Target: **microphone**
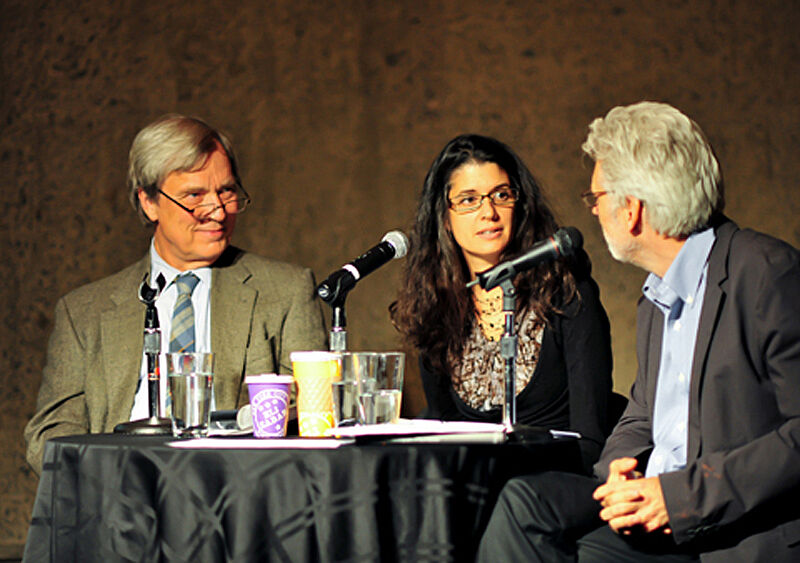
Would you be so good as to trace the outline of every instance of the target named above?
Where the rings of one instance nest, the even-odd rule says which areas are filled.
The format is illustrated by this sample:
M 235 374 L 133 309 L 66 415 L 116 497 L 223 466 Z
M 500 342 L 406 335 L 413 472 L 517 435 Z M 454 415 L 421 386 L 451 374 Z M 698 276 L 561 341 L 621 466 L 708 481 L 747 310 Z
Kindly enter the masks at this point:
M 379 244 L 369 250 L 351 262 L 346 264 L 339 270 L 333 273 L 317 287 L 317 293 L 321 299 L 327 303 L 332 303 L 352 289 L 360 278 L 364 277 L 391 260 L 404 257 L 408 249 L 408 240 L 405 234 L 398 230 L 387 233 Z
M 146 273 L 140 285 L 138 295 L 139 300 L 146 305 L 145 327 L 145 331 L 152 329 L 160 329 L 157 311 L 154 304 L 166 285 L 166 280 L 161 272 L 156 279 L 156 287 L 150 287 L 148 281 L 149 273 Z M 145 352 L 148 352 L 147 341 L 147 337 L 145 340 Z M 155 353 L 160 352 L 156 348 Z
M 484 290 L 489 290 L 514 277 L 519 273 L 526 271 L 543 262 L 557 259 L 564 256 L 569 256 L 582 247 L 583 241 L 581 233 L 575 227 L 566 227 L 560 229 L 551 237 L 535 244 L 529 251 L 518 257 L 499 264 L 481 273 L 477 274 L 476 279 L 468 283 L 467 288 L 479 284 Z

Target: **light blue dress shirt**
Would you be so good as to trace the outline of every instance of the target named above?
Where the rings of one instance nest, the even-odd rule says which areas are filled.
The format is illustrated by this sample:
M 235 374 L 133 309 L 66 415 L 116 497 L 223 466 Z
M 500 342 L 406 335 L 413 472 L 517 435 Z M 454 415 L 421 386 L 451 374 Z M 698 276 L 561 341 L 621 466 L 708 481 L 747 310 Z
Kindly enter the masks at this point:
M 688 414 L 692 367 L 696 339 L 705 291 L 708 257 L 715 240 L 715 232 L 710 228 L 689 236 L 662 279 L 651 273 L 646 280 L 642 290 L 645 297 L 653 303 L 664 315 L 664 323 L 661 356 L 656 391 L 652 429 L 654 445 L 644 476 L 649 477 L 685 467 L 688 436 Z

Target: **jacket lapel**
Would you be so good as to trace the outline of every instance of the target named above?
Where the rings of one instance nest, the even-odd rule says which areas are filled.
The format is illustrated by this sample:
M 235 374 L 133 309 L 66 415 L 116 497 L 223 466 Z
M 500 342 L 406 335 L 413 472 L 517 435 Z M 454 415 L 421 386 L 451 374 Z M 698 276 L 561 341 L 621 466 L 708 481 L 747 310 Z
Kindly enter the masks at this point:
M 648 340 L 647 367 L 647 386 L 646 391 L 649 402 L 648 406 L 650 419 L 654 420 L 655 398 L 660 367 L 664 324 L 664 315 L 652 303 L 648 303 L 650 312 L 650 327 Z
M 212 350 L 215 354 L 214 365 L 214 391 L 216 408 L 221 410 L 235 408 L 242 389 L 248 346 L 251 336 L 253 312 L 258 292 L 245 284 L 252 274 L 238 259 L 241 251 L 231 248 L 228 255 L 237 254 L 230 259 L 224 258 L 213 268 L 211 298 Z
M 107 412 L 125 414 L 122 419 L 126 419 L 131 410 L 141 370 L 145 307 L 136 297 L 141 282 L 150 265 L 149 254 L 135 265 L 128 275 L 124 277 L 110 295 L 111 306 L 105 313 L 101 321 L 101 349 L 103 376 L 106 382 L 108 408 Z M 108 430 L 119 421 L 107 420 L 104 424 Z
M 724 300 L 726 283 L 728 278 L 727 263 L 732 236 L 738 228 L 732 221 L 726 221 L 717 228 L 717 239 L 710 253 L 707 275 L 706 291 L 701 312 L 693 359 L 689 409 L 689 421 L 687 455 L 687 462 L 696 459 L 700 454 L 700 404 L 703 382 L 711 341 L 717 326 L 719 316 Z

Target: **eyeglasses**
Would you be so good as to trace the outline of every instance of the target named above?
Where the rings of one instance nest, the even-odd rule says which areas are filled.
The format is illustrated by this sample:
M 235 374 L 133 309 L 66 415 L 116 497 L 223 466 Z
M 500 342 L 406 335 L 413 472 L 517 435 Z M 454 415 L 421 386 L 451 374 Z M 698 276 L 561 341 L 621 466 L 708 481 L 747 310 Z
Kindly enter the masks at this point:
M 604 191 L 599 191 L 595 192 L 588 190 L 584 192 L 580 196 L 587 207 L 591 209 L 595 207 L 600 197 L 610 192 Z
M 251 201 L 249 196 L 243 187 L 237 185 L 223 188 L 218 194 L 221 204 L 213 203 L 200 204 L 192 208 L 187 207 L 160 189 L 158 191 L 168 199 L 186 211 L 193 215 L 195 219 L 202 220 L 206 219 L 212 215 L 218 208 L 223 208 L 226 214 L 237 214 L 243 212 Z
M 476 211 L 481 207 L 485 198 L 488 198 L 495 207 L 512 207 L 518 199 L 518 191 L 508 186 L 504 186 L 496 188 L 487 194 L 467 193 L 461 194 L 454 199 L 448 199 L 449 207 L 458 214 L 464 214 Z

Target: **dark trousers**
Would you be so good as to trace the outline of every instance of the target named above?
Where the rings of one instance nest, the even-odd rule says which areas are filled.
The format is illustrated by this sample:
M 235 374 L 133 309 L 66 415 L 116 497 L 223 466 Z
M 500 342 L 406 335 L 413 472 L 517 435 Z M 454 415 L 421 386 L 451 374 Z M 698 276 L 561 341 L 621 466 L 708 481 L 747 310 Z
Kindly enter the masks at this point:
M 597 480 L 580 475 L 556 472 L 547 472 L 513 479 L 508 482 L 502 492 L 480 544 L 477 560 L 481 562 L 514 561 L 571 562 L 674 562 L 697 561 L 698 556 L 683 552 L 674 542 L 671 536 L 659 532 L 624 535 L 617 534 L 598 517 L 601 507 L 592 497 L 593 490 L 601 484 Z

